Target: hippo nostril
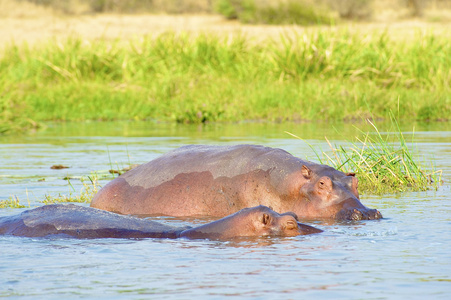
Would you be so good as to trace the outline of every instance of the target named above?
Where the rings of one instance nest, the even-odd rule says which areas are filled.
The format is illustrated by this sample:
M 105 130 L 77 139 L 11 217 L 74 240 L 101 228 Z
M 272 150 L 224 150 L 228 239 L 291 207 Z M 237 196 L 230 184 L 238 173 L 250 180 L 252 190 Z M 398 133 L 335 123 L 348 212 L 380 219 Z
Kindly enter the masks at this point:
M 366 220 L 375 220 L 383 218 L 381 214 L 378 210 L 374 209 L 362 209 L 354 208 L 352 209 L 344 209 L 337 213 L 335 217 L 340 220 L 351 220 L 355 221 Z
M 383 218 L 382 217 L 381 213 L 377 210 L 376 209 L 372 209 L 368 211 L 367 215 L 367 219 L 371 220 L 375 220 Z
M 377 210 L 376 211 L 374 215 L 374 219 L 379 219 L 383 218 L 381 213 Z
M 352 214 L 351 216 L 351 220 L 356 220 L 354 221 L 362 220 L 363 218 L 363 213 L 360 211 L 356 209 L 354 209 Z

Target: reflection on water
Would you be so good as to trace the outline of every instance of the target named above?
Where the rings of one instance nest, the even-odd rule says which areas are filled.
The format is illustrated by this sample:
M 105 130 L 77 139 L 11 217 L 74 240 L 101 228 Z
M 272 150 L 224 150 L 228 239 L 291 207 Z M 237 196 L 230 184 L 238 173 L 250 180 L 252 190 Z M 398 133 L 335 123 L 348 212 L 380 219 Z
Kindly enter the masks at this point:
M 320 234 L 290 238 L 271 238 L 241 239 L 223 242 L 203 240 L 125 240 L 107 239 L 103 240 L 43 239 L 0 237 L 0 297 L 14 297 L 55 299 L 68 298 L 117 298 L 132 299 L 153 298 L 176 299 L 197 298 L 213 299 L 228 296 L 263 298 L 397 299 L 446 299 L 451 291 L 451 258 L 449 253 L 451 216 L 449 177 L 451 169 L 451 134 L 448 122 L 437 126 L 416 124 L 415 139 L 422 154 L 436 159 L 437 167 L 444 170 L 446 184 L 438 190 L 381 197 L 377 196 L 366 196 L 361 200 L 365 205 L 379 209 L 386 219 L 375 221 L 333 223 L 321 222 L 309 223 L 326 231 Z M 14 194 L 26 205 L 27 193 L 32 206 L 39 205 L 44 195 L 71 192 L 64 176 L 82 176 L 94 171 L 108 170 L 112 166 L 146 162 L 171 149 L 190 143 L 230 144 L 235 143 L 254 143 L 283 148 L 296 155 L 315 159 L 307 143 L 290 138 L 284 131 L 290 131 L 306 139 L 310 143 L 327 148 L 324 137 L 338 141 L 360 134 L 352 125 L 310 124 L 265 124 L 253 123 L 228 125 L 186 126 L 151 123 L 123 123 L 58 124 L 30 135 L 0 137 L 0 201 Z M 156 218 L 161 222 L 177 226 L 204 222 L 208 220 Z M 0 216 L 19 213 L 25 209 L 0 209 Z M 54 164 L 69 165 L 70 169 L 58 170 L 49 169 Z M 70 182 L 77 192 L 81 186 L 76 179 Z M 402 130 L 411 131 L 413 126 L 405 125 Z

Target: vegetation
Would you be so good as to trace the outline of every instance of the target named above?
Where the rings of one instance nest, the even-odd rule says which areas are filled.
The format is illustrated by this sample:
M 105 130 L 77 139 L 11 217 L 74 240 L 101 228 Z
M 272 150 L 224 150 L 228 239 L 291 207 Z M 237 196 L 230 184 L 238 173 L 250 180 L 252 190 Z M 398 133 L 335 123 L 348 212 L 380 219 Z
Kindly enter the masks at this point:
M 363 34 L 346 31 L 316 31 L 310 34 L 285 33 L 277 40 L 267 40 L 256 42 L 242 36 L 220 37 L 210 35 L 166 34 L 128 42 L 100 40 L 88 41 L 78 38 L 70 38 L 62 42 L 54 41 L 32 47 L 14 45 L 6 48 L 0 60 L 0 130 L 4 132 L 31 127 L 48 120 L 65 121 L 136 119 L 153 119 L 183 123 L 187 122 L 234 121 L 246 119 L 261 119 L 270 121 L 331 120 L 353 120 L 372 114 L 376 118 L 385 117 L 390 110 L 399 110 L 400 116 L 418 120 L 447 120 L 451 114 L 451 46 L 447 39 L 431 35 L 419 35 L 411 41 L 393 41 L 385 34 Z
M 73 194 L 75 190 L 68 179 L 68 182 L 71 187 L 73 191 L 68 195 L 62 195 L 54 196 L 46 195 L 44 200 L 41 201 L 42 203 L 47 204 L 62 203 L 69 202 L 86 203 L 90 203 L 92 199 L 97 192 L 99 187 L 98 180 L 97 176 L 88 176 L 89 182 L 86 182 L 86 178 L 81 178 L 80 180 L 83 186 L 79 194 Z
M 0 208 L 24 208 L 25 206 L 21 204 L 19 199 L 15 196 L 13 196 L 9 198 L 11 199 L 5 200 L 1 200 L 0 203 Z
M 46 195 L 44 199 L 39 202 L 46 204 L 63 203 L 69 202 L 86 203 L 90 203 L 92 199 L 99 189 L 99 185 L 97 175 L 92 175 L 87 177 L 87 179 L 83 177 L 80 180 L 83 186 L 78 194 L 76 192 L 69 179 L 68 180 L 68 184 L 72 190 L 68 195 L 62 195 L 60 194 L 57 196 Z M 18 197 L 13 195 L 8 200 L 4 200 L 0 201 L 0 208 L 20 208 L 31 207 L 30 202 L 28 198 L 28 206 L 22 205 Z
M 250 0 L 240 1 L 242 0 L 218 0 L 215 7 L 216 11 L 229 19 L 237 19 L 243 23 L 276 24 L 298 24 L 302 25 L 321 24 L 330 24 L 335 22 L 331 12 L 325 8 L 307 1 L 292 0 L 284 1 L 271 1 L 262 3 L 262 1 Z
M 27 1 L 42 6 L 50 7 L 59 12 L 66 14 L 106 13 L 158 13 L 162 12 L 169 13 L 190 13 L 197 12 L 206 13 L 211 12 L 212 0 L 120 0 L 122 1 L 114 0 L 24 0 Z M 18 1 L 24 1 L 22 0 L 15 0 Z
M 348 146 L 338 145 L 333 145 L 326 139 L 330 147 L 330 151 L 322 151 L 312 147 L 320 163 L 330 165 L 339 170 L 345 172 L 355 172 L 359 182 L 359 192 L 365 194 L 383 194 L 401 192 L 409 190 L 414 191 L 422 191 L 430 189 L 437 189 L 441 182 L 442 170 L 435 170 L 434 164 L 428 165 L 425 161 L 421 161 L 418 153 L 415 153 L 413 138 L 410 147 L 404 137 L 393 114 L 391 118 L 393 128 L 388 133 L 383 135 L 379 130 L 375 124 L 368 120 L 374 128 L 374 132 L 369 132 L 365 133 L 363 139 L 357 139 L 357 142 L 348 142 Z
M 426 9 L 449 8 L 449 0 L 404 0 L 400 1 L 386 0 L 264 0 L 123 0 L 119 1 L 115 0 L 0 0 L 1 3 L 6 1 L 24 4 L 24 2 L 31 3 L 41 7 L 49 8 L 57 12 L 67 15 L 102 13 L 119 13 L 123 14 L 138 13 L 164 13 L 175 14 L 198 13 L 219 13 L 227 18 L 237 19 L 245 23 L 286 24 L 312 24 L 324 23 L 329 24 L 332 15 L 343 19 L 368 20 L 381 11 L 391 11 L 391 16 L 396 15 L 396 12 L 403 11 L 400 17 L 423 17 Z
M 75 36 L 62 41 L 50 40 L 33 46 L 11 45 L 3 48 L 0 60 L 0 135 L 43 126 L 47 121 L 124 120 L 156 120 L 181 123 L 230 122 L 253 119 L 272 121 L 351 121 L 369 117 L 373 120 L 384 118 L 395 109 L 402 118 L 425 121 L 449 120 L 451 113 L 451 46 L 446 37 L 420 33 L 412 39 L 391 39 L 388 33 L 364 33 L 333 28 L 319 29 L 303 34 L 287 31 L 279 37 L 255 40 L 242 36 L 219 36 L 204 34 L 165 34 L 126 41 L 97 40 L 89 41 Z M 64 13 L 109 12 L 121 13 L 154 12 L 184 13 L 217 11 L 228 18 L 248 23 L 283 24 L 328 24 L 336 22 L 332 10 L 342 19 L 367 19 L 371 17 L 373 0 L 321 1 L 291 0 L 257 1 L 215 0 L 125 1 L 105 0 L 28 0 L 34 3 L 51 7 Z M 368 133 L 361 139 L 346 146 L 331 145 L 331 152 L 317 152 L 322 163 L 330 164 L 343 171 L 356 171 L 360 181 L 360 190 L 365 193 L 380 193 L 435 188 L 441 181 L 441 173 L 418 161 L 418 154 L 412 153 L 397 125 L 397 121 L 392 117 L 396 135 L 382 135 L 374 124 L 375 133 Z M 97 179 L 89 178 L 91 184 L 83 183 L 83 190 L 78 194 L 46 196 L 42 203 L 69 202 L 89 202 L 97 189 Z M 412 7 L 412 15 L 422 16 L 427 2 L 410 0 L 404 2 Z M 0 203 L 0 207 L 24 207 L 16 196 Z M 4 9 L 0 17 L 8 16 Z

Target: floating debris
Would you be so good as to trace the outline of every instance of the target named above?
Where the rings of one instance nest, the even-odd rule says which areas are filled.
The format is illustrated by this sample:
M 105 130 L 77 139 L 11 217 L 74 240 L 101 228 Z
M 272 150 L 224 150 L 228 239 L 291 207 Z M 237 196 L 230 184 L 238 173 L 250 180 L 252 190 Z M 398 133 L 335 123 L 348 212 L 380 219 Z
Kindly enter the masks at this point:
M 52 169 L 64 169 L 69 168 L 68 166 L 64 166 L 64 165 L 59 164 L 57 165 L 53 165 L 49 168 Z

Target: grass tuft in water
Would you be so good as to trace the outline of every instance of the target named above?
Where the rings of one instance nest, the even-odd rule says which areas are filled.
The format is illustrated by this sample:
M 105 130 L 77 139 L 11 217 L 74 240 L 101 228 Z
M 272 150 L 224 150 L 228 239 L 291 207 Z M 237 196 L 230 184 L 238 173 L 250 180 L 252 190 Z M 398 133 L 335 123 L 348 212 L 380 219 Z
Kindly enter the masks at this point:
M 99 180 L 109 180 L 130 170 L 139 165 L 136 164 L 128 163 L 130 164 L 122 168 L 112 169 L 105 171 L 96 172 L 96 173 L 89 176 L 79 178 L 83 186 L 78 194 L 70 180 L 76 178 L 68 178 L 70 177 L 63 178 L 68 181 L 68 184 L 72 191 L 68 194 L 60 194 L 56 196 L 46 195 L 43 200 L 37 200 L 41 203 L 48 205 L 48 204 L 63 203 L 90 203 L 97 192 L 100 188 Z M 14 195 L 7 200 L 0 201 L 0 208 L 20 208 L 31 207 L 30 201 L 28 198 L 28 191 L 26 191 L 27 195 L 28 206 L 22 205 L 18 197 Z
M 99 189 L 99 185 L 97 176 L 88 176 L 89 181 L 88 183 L 84 177 L 80 179 L 83 186 L 79 194 L 74 195 L 75 190 L 69 180 L 68 181 L 69 185 L 71 186 L 73 191 L 68 195 L 61 195 L 56 196 L 46 195 L 44 200 L 39 202 L 46 204 L 65 203 L 69 202 L 82 203 L 90 203 L 92 199 Z
M 381 194 L 403 192 L 408 190 L 415 191 L 421 191 L 438 188 L 442 181 L 442 170 L 436 170 L 433 161 L 429 167 L 425 160 L 421 161 L 418 151 L 414 151 L 413 135 L 410 148 L 399 127 L 397 120 L 391 115 L 391 125 L 394 127 L 394 131 L 390 131 L 386 134 L 382 134 L 374 123 L 367 119 L 374 129 L 374 132 L 362 133 L 364 138 L 357 138 L 357 142 L 348 142 L 348 146 L 337 145 L 333 145 L 325 138 L 330 147 L 331 152 L 319 150 L 310 145 L 317 157 L 319 163 L 329 165 L 343 172 L 354 172 L 359 180 L 359 191 L 363 194 Z M 290 133 L 288 133 L 293 136 L 300 138 Z
M 19 199 L 17 196 L 13 195 L 8 200 L 4 200 L 0 201 L 0 208 L 25 208 L 26 206 L 21 204 Z

